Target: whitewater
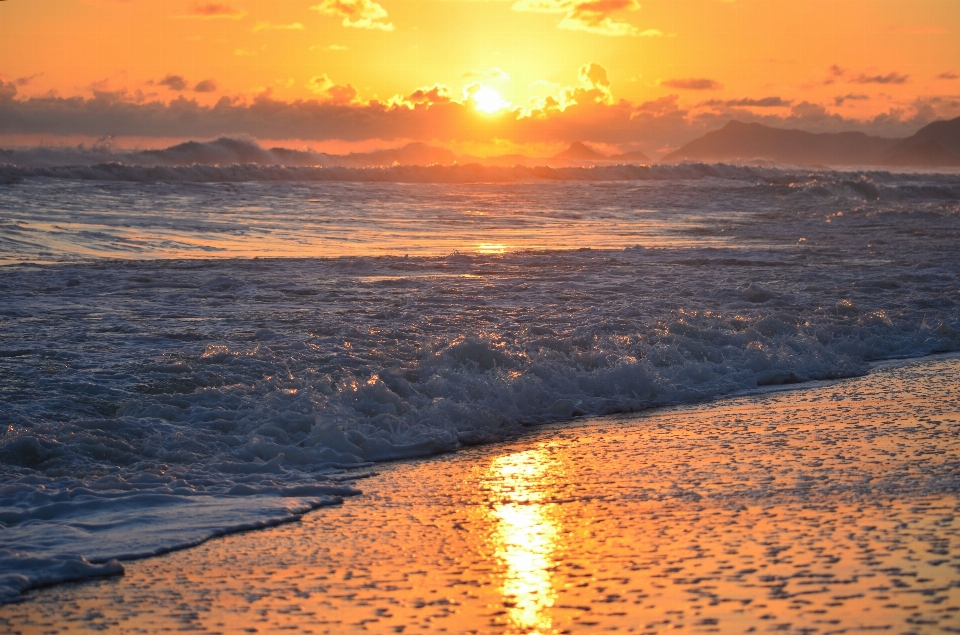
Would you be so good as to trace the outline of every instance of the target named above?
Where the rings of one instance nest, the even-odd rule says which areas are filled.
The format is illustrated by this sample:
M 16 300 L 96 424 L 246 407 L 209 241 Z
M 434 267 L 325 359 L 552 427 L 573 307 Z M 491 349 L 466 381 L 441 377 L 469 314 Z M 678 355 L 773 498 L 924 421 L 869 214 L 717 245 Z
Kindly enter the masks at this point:
M 862 375 L 874 362 L 960 350 L 960 175 L 714 165 L 499 168 L 464 165 L 368 169 L 230 165 L 130 165 L 117 161 L 85 165 L 3 165 L 0 174 L 0 601 L 15 601 L 26 588 L 122 571 L 121 561 L 194 545 L 215 535 L 282 522 L 356 494 L 375 463 L 453 451 L 466 446 L 514 438 L 530 426 L 717 398 L 763 387 Z

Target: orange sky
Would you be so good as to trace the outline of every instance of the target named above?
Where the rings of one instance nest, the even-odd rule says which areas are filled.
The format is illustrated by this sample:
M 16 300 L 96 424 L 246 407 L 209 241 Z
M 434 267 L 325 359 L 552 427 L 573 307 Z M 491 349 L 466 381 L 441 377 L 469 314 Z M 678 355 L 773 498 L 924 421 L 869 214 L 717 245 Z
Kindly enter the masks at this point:
M 469 148 L 484 146 L 511 149 L 583 139 L 605 146 L 655 151 L 674 146 L 731 117 L 813 129 L 858 129 L 891 136 L 908 134 L 928 120 L 960 115 L 960 3 L 955 0 L 324 0 L 6 0 L 0 3 L 0 95 L 11 109 L 5 118 L 0 106 L 0 138 L 97 136 L 107 130 L 92 115 L 69 120 L 80 109 L 122 102 L 129 125 L 118 125 L 117 136 L 177 138 L 229 132 L 328 143 L 365 141 L 358 118 L 375 119 L 366 138 L 380 144 L 416 139 Z M 179 106 L 214 117 L 205 107 L 232 105 L 221 126 L 171 126 L 167 131 L 157 120 L 156 109 L 180 98 Z M 317 111 L 305 126 L 302 112 L 286 127 L 262 124 L 250 107 L 258 101 L 283 110 L 283 104 L 318 102 L 333 119 Z M 464 103 L 455 114 L 438 112 L 435 132 L 426 114 L 417 121 L 388 109 L 410 108 L 418 100 L 425 111 L 440 102 Z M 507 107 L 490 115 L 476 110 L 483 105 Z M 138 135 L 132 120 L 154 120 Z M 481 100 L 468 99 L 482 85 Z M 354 118 L 352 127 L 341 124 L 344 116 Z

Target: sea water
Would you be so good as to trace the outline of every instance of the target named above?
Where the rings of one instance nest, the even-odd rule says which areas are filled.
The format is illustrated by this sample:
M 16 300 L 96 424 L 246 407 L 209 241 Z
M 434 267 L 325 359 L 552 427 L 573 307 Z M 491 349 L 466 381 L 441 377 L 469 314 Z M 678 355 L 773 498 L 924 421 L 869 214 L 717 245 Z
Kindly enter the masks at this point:
M 352 482 L 375 462 L 427 455 L 514 437 L 531 425 L 709 399 L 766 386 L 862 375 L 873 361 L 960 350 L 960 175 L 703 165 L 570 168 L 399 167 L 380 169 L 109 165 L 0 167 L 0 445 L 0 602 L 38 585 L 123 571 L 119 561 L 195 544 L 213 535 L 280 522 L 358 492 Z

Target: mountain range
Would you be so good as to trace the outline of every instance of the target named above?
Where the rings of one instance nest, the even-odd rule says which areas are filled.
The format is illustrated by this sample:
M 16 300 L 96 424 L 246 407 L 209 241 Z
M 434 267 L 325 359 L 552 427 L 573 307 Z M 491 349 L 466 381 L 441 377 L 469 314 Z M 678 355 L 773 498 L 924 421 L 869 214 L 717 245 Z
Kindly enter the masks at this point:
M 677 150 L 663 157 L 664 162 L 698 161 L 703 162 L 730 162 L 762 160 L 793 164 L 918 166 L 960 166 L 960 117 L 947 121 L 939 121 L 929 124 L 910 137 L 899 139 L 870 136 L 857 132 L 829 133 L 814 133 L 793 129 L 782 129 L 765 126 L 761 124 L 730 121 L 722 128 L 688 143 Z
M 223 137 L 207 142 L 190 141 L 158 150 L 114 150 L 109 145 L 41 147 L 0 150 L 0 163 L 30 167 L 62 165 L 90 165 L 111 162 L 139 165 L 171 166 L 252 164 L 267 165 L 367 168 L 400 165 L 431 165 L 476 164 L 501 167 L 528 166 L 574 167 L 598 165 L 652 163 L 651 158 L 639 151 L 606 155 L 578 140 L 553 157 L 531 157 L 515 154 L 482 157 L 455 154 L 451 149 L 416 142 L 397 148 L 358 153 L 338 154 L 276 147 L 264 148 L 253 139 Z M 960 167 L 960 122 L 958 118 L 928 124 L 909 137 L 900 139 L 870 136 L 860 132 L 818 133 L 733 121 L 690 142 L 659 160 L 663 162 L 745 162 L 766 161 L 797 165 L 827 165 Z

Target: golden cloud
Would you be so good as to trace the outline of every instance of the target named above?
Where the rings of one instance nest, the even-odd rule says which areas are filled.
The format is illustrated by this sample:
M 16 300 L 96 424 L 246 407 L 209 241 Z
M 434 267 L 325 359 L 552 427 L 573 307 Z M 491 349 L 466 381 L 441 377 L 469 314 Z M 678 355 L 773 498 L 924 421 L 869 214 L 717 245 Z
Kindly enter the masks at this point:
M 557 28 L 582 31 L 607 36 L 652 36 L 663 35 L 659 30 L 653 29 L 642 31 L 627 22 L 614 18 L 613 14 L 624 11 L 634 11 L 640 8 L 638 0 L 518 0 L 512 7 L 513 11 L 565 14 Z
M 359 95 L 356 89 L 350 85 L 337 85 L 325 74 L 315 76 L 311 77 L 305 85 L 308 90 L 319 96 L 322 103 L 337 105 L 347 105 L 359 103 Z
M 275 24 L 268 22 L 258 22 L 253 29 L 254 32 L 273 30 L 304 30 L 304 25 L 298 22 L 288 24 Z
M 384 21 L 388 16 L 387 11 L 379 4 L 372 0 L 324 0 L 320 3 L 309 8 L 325 15 L 343 17 L 342 23 L 344 27 L 393 31 L 395 27 L 391 22 Z

